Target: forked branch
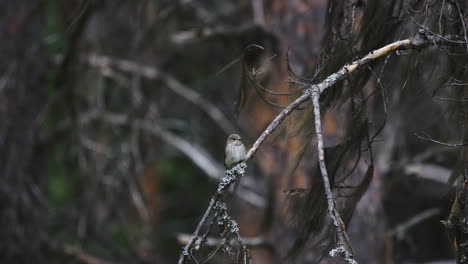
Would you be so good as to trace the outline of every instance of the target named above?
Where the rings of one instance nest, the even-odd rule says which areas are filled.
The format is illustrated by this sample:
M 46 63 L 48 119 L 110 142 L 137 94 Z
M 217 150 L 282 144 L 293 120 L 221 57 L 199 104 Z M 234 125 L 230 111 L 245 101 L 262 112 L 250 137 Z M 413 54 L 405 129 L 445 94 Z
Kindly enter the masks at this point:
M 373 61 L 394 51 L 411 49 L 420 50 L 432 45 L 448 45 L 463 44 L 464 42 L 449 36 L 434 36 L 430 35 L 425 31 L 421 31 L 418 37 L 397 41 L 369 53 L 365 56 L 353 62 L 342 67 L 341 69 L 327 77 L 324 81 L 318 84 L 311 84 L 304 89 L 304 93 L 281 111 L 273 120 L 258 138 L 248 152 L 244 161 L 245 162 L 252 158 L 253 156 L 269 135 L 275 131 L 284 120 L 288 116 L 311 97 L 314 105 L 315 124 L 318 144 L 319 162 L 321 172 L 327 197 L 328 207 L 329 213 L 337 230 L 338 242 L 336 246 L 330 253 L 331 256 L 342 255 L 348 263 L 355 263 L 352 248 L 345 230 L 344 224 L 335 205 L 335 203 L 328 178 L 323 150 L 323 140 L 321 132 L 321 127 L 319 101 L 320 96 L 324 91 L 340 81 L 348 77 L 352 73 Z M 214 204 L 222 198 L 222 192 L 220 195 L 218 190 L 215 194 L 205 214 L 196 229 L 192 237 L 183 250 L 179 260 L 179 264 L 183 264 L 187 258 L 201 228 L 213 210 Z M 238 180 L 235 176 L 233 181 Z M 229 177 L 227 173 L 225 177 Z
M 420 36 L 395 42 L 387 45 L 379 49 L 370 52 L 364 57 L 342 67 L 341 69 L 327 77 L 323 82 L 313 85 L 317 89 L 319 94 L 323 93 L 324 91 L 338 82 L 348 77 L 352 73 L 373 61 L 394 51 L 411 49 L 420 50 L 432 45 L 445 44 L 453 45 L 456 44 L 463 44 L 463 42 L 458 43 L 458 39 L 451 36 L 440 37 L 434 36 L 428 36 L 426 32 L 421 32 Z M 275 130 L 276 130 L 283 120 L 297 108 L 311 97 L 312 85 L 311 85 L 306 89 L 305 89 L 303 94 L 291 103 L 278 114 L 270 124 L 262 133 L 248 152 L 246 156 L 246 161 L 250 159 L 269 135 Z

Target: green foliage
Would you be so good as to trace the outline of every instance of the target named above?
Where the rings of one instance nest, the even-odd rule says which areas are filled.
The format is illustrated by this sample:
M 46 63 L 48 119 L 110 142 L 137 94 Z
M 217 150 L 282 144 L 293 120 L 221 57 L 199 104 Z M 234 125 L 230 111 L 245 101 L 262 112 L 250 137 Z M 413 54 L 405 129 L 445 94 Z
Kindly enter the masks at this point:
M 189 164 L 173 158 L 168 158 L 160 161 L 159 164 L 161 176 L 161 181 L 163 188 L 168 191 L 175 190 L 180 186 L 182 186 L 189 182 L 193 176 L 190 173 L 190 168 Z
M 63 145 L 57 145 L 54 151 L 48 156 L 47 163 L 47 184 L 46 182 L 47 197 L 49 201 L 52 205 L 58 206 L 62 206 L 68 203 L 72 200 L 73 196 L 73 177 L 67 173 L 66 162 L 67 148 Z

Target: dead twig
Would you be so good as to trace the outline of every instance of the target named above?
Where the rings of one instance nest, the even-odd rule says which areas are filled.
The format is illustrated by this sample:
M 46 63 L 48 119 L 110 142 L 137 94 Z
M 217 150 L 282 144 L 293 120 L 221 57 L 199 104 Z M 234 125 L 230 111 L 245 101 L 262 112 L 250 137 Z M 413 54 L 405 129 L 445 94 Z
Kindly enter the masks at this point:
M 236 181 L 238 177 L 242 177 L 245 173 L 246 163 L 240 163 L 230 170 L 226 171 L 224 176 L 218 186 L 218 188 L 214 195 L 213 195 L 209 205 L 198 225 L 187 244 L 184 247 L 181 254 L 179 259 L 178 264 L 183 264 L 187 258 L 190 254 L 190 250 L 194 244 L 199 238 L 199 234 L 202 228 L 220 200 L 223 196 L 228 187 Z
M 243 237 L 242 239 L 243 239 L 245 246 L 249 247 L 250 248 L 255 248 L 268 247 L 272 246 L 270 242 L 261 237 L 246 237 L 248 238 Z M 179 243 L 184 245 L 188 243 L 192 235 L 179 233 L 176 237 Z M 207 236 L 205 245 L 211 247 L 215 247 L 220 243 L 220 239 L 213 237 L 208 237 Z M 228 242 L 232 244 L 236 243 L 235 239 L 230 239 L 232 240 Z M 200 237 L 199 236 L 198 240 L 202 240 L 204 238 Z
M 338 239 L 336 248 L 332 249 L 329 254 L 334 257 L 339 254 L 342 255 L 347 263 L 357 263 L 354 259 L 354 253 L 347 235 L 344 224 L 336 207 L 336 203 L 331 190 L 328 174 L 325 162 L 325 158 L 323 138 L 321 126 L 321 120 L 319 99 L 320 95 L 318 87 L 311 92 L 311 98 L 313 105 L 315 121 L 315 129 L 317 140 L 317 146 L 319 165 L 323 181 L 325 193 L 327 198 L 328 211 L 335 227 L 337 232 L 337 237 Z
M 429 136 L 426 132 L 422 131 L 422 134 L 425 136 L 421 136 L 416 133 L 414 133 L 415 136 L 421 139 L 426 140 L 431 142 L 436 143 L 443 146 L 450 147 L 456 147 L 467 146 L 468 144 L 468 143 L 445 143 L 434 139 Z

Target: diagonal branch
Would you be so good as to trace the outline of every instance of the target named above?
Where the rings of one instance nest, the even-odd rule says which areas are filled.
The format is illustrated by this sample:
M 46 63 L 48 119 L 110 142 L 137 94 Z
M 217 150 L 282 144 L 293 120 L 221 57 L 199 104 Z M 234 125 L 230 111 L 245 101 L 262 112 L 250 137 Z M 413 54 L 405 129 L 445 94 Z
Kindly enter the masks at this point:
M 246 163 L 240 163 L 230 170 L 226 171 L 225 175 L 219 184 L 217 190 L 213 196 L 208 207 L 189 241 L 184 247 L 181 254 L 179 259 L 178 264 L 183 264 L 190 255 L 190 251 L 193 245 L 196 243 L 199 238 L 199 234 L 202 228 L 206 222 L 208 218 L 215 209 L 215 206 L 224 195 L 225 191 L 240 177 L 242 177 L 245 173 Z
M 414 49 L 419 50 L 432 45 L 443 44 L 463 44 L 463 42 L 459 43 L 451 36 L 432 36 L 428 38 L 426 33 L 422 32 L 426 35 L 398 41 L 387 45 L 379 49 L 370 52 L 365 56 L 353 62 L 342 67 L 341 69 L 327 77 L 323 82 L 313 85 L 318 88 L 319 95 L 327 89 L 335 84 L 351 75 L 352 73 L 373 61 L 394 51 L 399 50 Z M 260 146 L 273 131 L 276 130 L 283 120 L 293 111 L 310 98 L 311 94 L 311 86 L 300 96 L 279 113 L 270 124 L 262 133 L 248 152 L 245 161 L 251 159 Z

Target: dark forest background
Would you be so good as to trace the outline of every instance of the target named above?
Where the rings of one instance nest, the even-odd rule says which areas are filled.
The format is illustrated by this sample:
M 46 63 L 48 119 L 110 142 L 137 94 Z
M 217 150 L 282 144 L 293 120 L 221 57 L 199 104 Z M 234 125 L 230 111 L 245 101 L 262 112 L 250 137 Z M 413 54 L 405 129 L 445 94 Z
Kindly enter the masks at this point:
M 0 263 L 174 263 L 205 210 L 223 173 L 224 144 L 229 133 L 239 133 L 249 148 L 283 107 L 299 96 L 309 84 L 321 82 L 344 65 L 392 42 L 424 34 L 457 37 L 460 41 L 444 46 L 435 44 L 420 50 L 399 50 L 374 61 L 329 89 L 321 97 L 322 119 L 327 163 L 334 194 L 359 263 L 456 263 L 465 263 L 460 252 L 467 250 L 464 240 L 468 214 L 464 209 L 468 176 L 468 59 L 468 1 L 460 0 L 231 0 L 67 0 L 0 0 Z M 335 241 L 335 234 L 329 220 L 317 159 L 312 107 L 309 101 L 287 118 L 247 164 L 247 175 L 242 178 L 239 189 L 225 198 L 229 214 L 236 222 L 255 263 L 341 263 L 341 259 L 327 256 Z M 223 230 L 215 227 L 209 235 L 210 241 L 190 258 L 189 263 L 236 263 L 236 259 L 219 238 Z

